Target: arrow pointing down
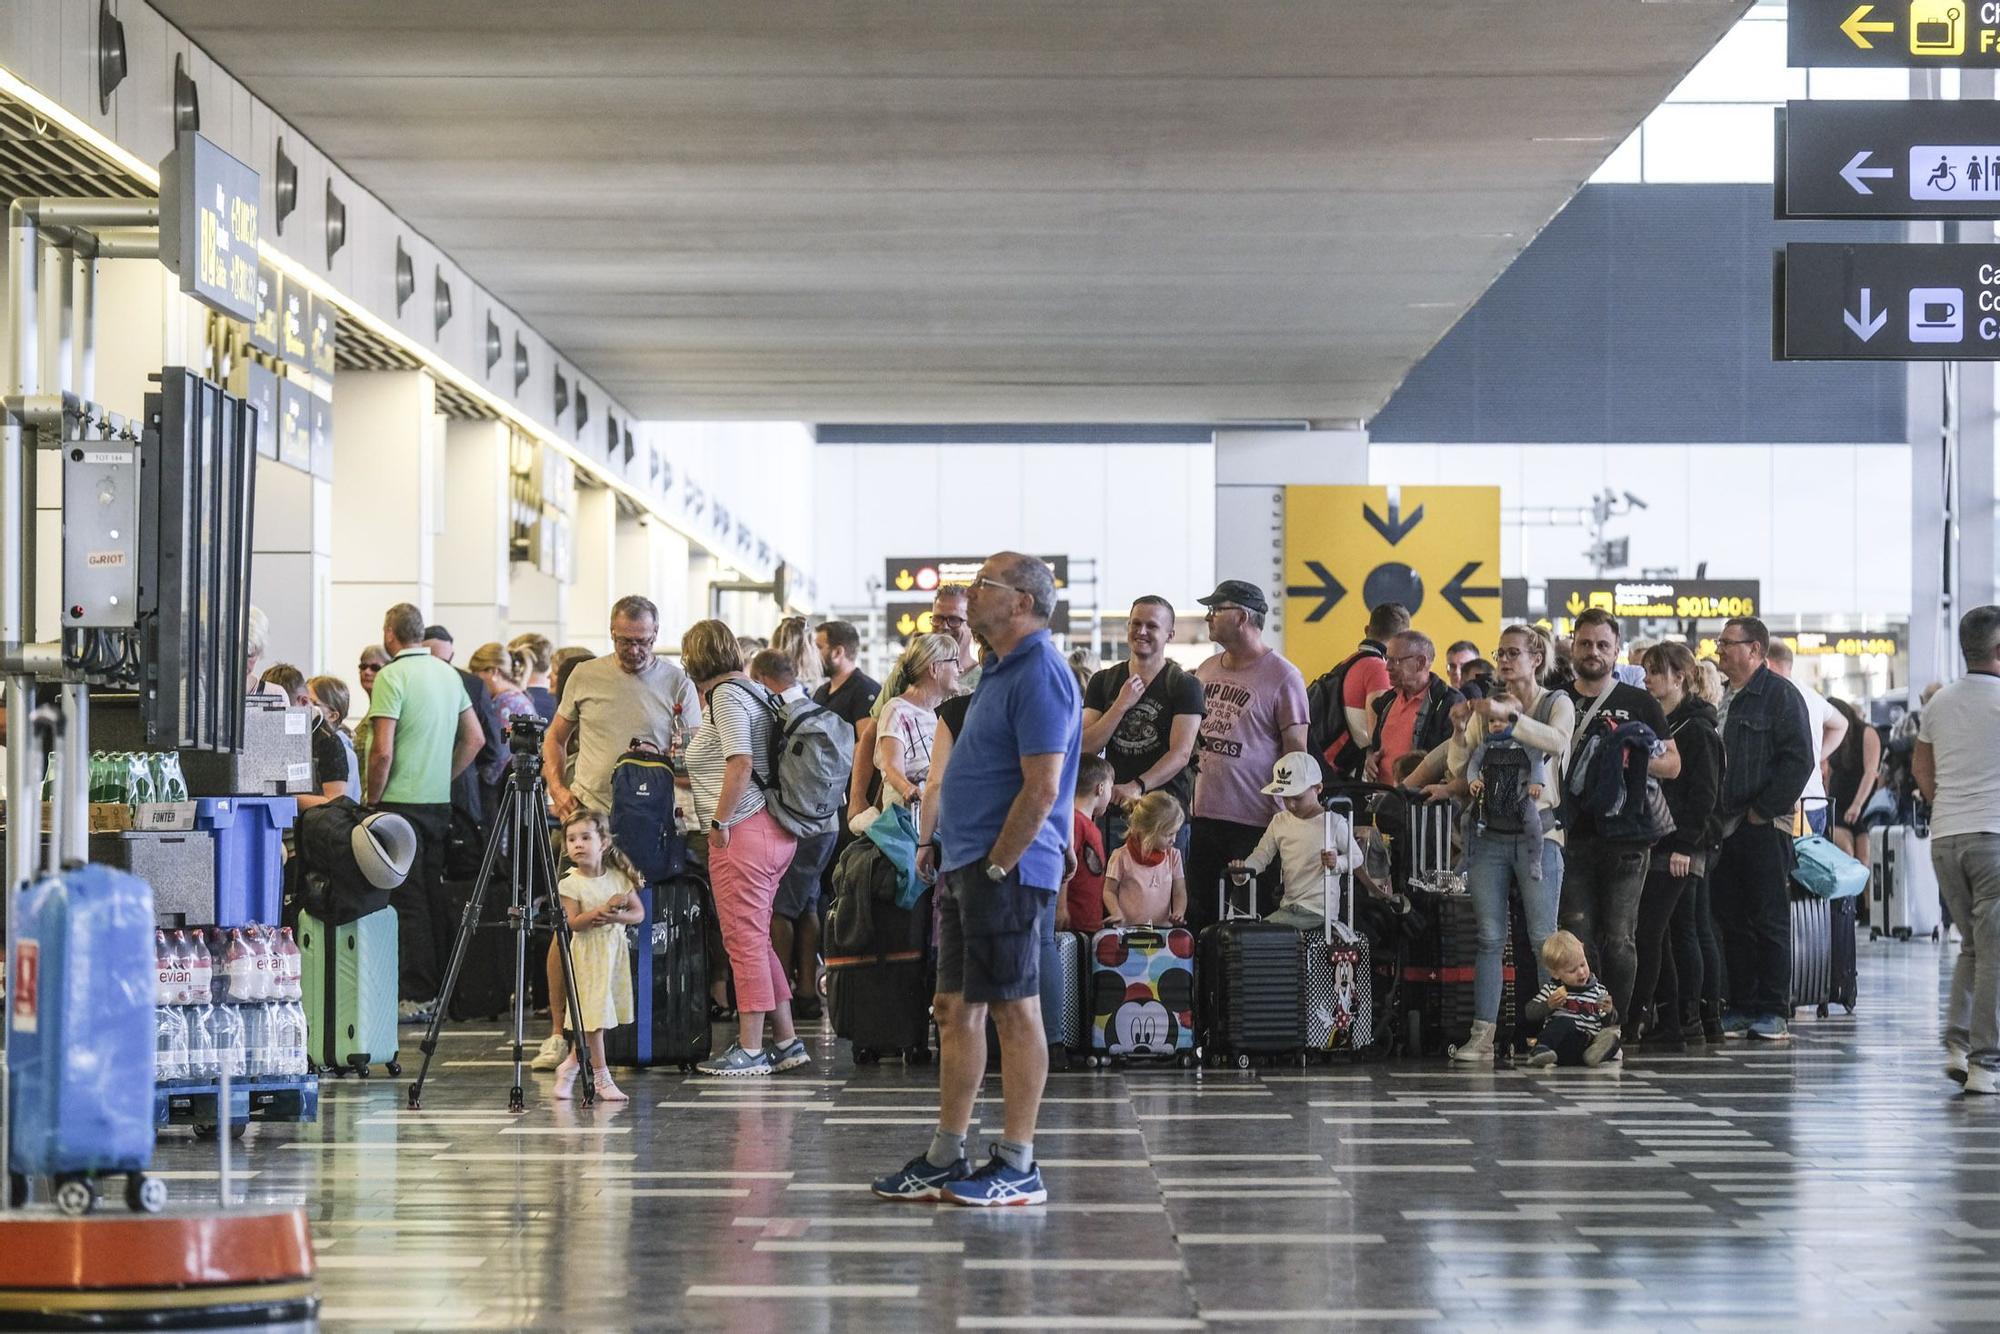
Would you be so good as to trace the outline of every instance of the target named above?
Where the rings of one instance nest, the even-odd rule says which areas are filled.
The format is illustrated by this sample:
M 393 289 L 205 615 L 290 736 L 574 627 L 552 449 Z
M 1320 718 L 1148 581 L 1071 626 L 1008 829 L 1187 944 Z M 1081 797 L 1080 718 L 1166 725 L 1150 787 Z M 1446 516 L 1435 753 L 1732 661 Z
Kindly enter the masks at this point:
M 1374 512 L 1372 506 L 1364 505 L 1364 516 L 1368 523 L 1392 546 L 1396 545 L 1422 521 L 1425 508 L 1420 504 L 1405 521 L 1400 510 L 1400 499 L 1388 502 L 1388 517 L 1386 521 Z
M 1287 598 L 1318 598 L 1320 603 L 1303 618 L 1308 624 L 1320 621 L 1332 610 L 1345 595 L 1347 591 L 1335 576 L 1320 562 L 1308 559 L 1305 563 L 1307 571 L 1317 582 L 1313 584 L 1288 586 L 1285 591 Z
M 1857 152 L 1841 170 L 1839 174 L 1860 195 L 1872 195 L 1872 189 L 1866 183 L 1864 178 L 1893 179 L 1894 169 L 1887 167 L 1868 167 L 1863 165 L 1872 157 L 1872 150 L 1863 149 Z
M 1854 313 L 1843 309 L 1843 319 L 1849 329 L 1863 342 L 1871 341 L 1873 335 L 1881 330 L 1887 319 L 1887 310 L 1876 311 L 1870 318 L 1871 300 L 1871 289 L 1865 287 L 1861 289 L 1860 314 L 1858 319 Z

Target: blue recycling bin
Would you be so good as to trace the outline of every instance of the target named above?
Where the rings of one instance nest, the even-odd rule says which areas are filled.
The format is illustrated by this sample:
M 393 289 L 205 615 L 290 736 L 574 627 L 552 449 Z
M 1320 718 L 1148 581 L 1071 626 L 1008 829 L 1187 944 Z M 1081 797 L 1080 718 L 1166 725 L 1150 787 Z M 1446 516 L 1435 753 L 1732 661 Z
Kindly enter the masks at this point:
M 254 923 L 276 926 L 282 913 L 283 836 L 296 819 L 297 803 L 294 797 L 233 796 L 195 799 L 195 828 L 213 833 L 215 845 L 216 925 L 225 929 Z

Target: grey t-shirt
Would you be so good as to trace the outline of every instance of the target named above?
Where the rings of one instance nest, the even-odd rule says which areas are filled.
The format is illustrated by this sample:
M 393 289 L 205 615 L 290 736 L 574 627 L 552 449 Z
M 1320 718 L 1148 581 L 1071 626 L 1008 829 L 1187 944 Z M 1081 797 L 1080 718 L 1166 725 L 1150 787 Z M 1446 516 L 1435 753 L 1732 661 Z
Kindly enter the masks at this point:
M 611 783 L 614 765 L 635 738 L 648 739 L 665 751 L 700 727 L 701 718 L 697 690 L 679 666 L 665 658 L 656 658 L 649 669 L 636 675 L 625 672 L 615 656 L 607 655 L 578 665 L 570 672 L 557 713 L 576 726 L 578 746 L 572 787 L 582 804 L 608 813 L 611 801 Z

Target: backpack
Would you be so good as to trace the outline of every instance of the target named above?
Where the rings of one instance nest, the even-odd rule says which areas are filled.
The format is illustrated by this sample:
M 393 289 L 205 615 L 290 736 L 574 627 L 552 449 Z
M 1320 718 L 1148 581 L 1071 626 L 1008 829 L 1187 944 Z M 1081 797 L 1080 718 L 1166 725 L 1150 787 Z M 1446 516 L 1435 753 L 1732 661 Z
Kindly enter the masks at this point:
M 666 757 L 655 746 L 634 739 L 631 747 L 615 763 L 612 774 L 610 824 L 613 844 L 630 859 L 647 884 L 657 883 L 685 873 L 687 845 L 676 823 L 673 773 Z
M 1360 774 L 1364 755 L 1363 749 L 1351 735 L 1343 701 L 1345 681 L 1352 667 L 1364 657 L 1382 658 L 1384 653 L 1370 645 L 1364 645 L 1314 681 L 1307 689 L 1309 716 L 1306 750 L 1342 776 L 1354 777 Z M 1336 759 L 1328 753 L 1343 737 L 1350 742 Z
M 393 887 L 383 888 L 371 882 L 362 868 L 354 848 L 353 838 L 376 814 L 345 796 L 300 811 L 294 825 L 294 852 L 300 868 L 298 907 L 329 927 L 355 922 L 389 905 Z
M 1525 832 L 1522 809 L 1533 801 L 1530 792 L 1533 759 L 1518 741 L 1510 745 L 1489 745 L 1483 755 L 1480 773 L 1484 789 L 1481 799 L 1481 820 L 1485 830 L 1498 834 L 1513 834 Z
M 845 803 L 853 761 L 854 729 L 830 710 L 804 697 L 782 706 L 762 688 L 749 693 L 770 720 L 768 754 L 761 775 L 753 761 L 753 778 L 763 792 L 773 819 L 794 836 L 804 838 L 835 831 Z

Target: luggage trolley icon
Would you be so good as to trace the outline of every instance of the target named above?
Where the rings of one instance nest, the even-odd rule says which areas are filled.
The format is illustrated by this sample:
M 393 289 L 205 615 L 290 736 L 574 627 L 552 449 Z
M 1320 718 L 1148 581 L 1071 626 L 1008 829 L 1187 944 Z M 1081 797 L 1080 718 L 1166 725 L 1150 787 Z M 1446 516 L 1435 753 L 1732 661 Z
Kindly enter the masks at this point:
M 1965 7 L 1968 0 L 1912 0 L 1910 11 L 1909 47 L 1911 55 L 1936 57 L 1961 55 L 1965 47 Z

